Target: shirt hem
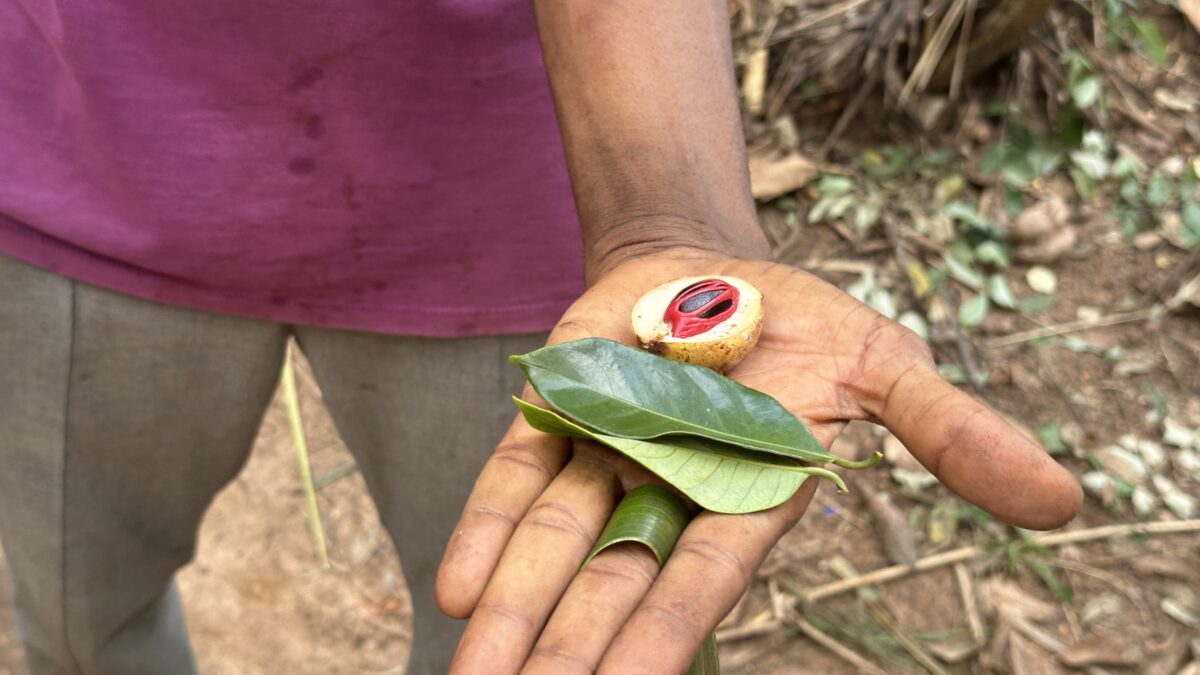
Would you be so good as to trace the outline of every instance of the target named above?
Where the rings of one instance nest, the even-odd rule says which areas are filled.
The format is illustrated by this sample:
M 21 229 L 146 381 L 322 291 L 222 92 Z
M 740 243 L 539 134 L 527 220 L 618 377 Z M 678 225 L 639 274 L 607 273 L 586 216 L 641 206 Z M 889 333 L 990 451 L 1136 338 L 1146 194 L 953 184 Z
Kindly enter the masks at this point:
M 553 327 L 575 298 L 562 298 L 497 307 L 365 307 L 361 298 L 356 298 L 355 306 L 303 299 L 281 301 L 249 297 L 227 289 L 206 288 L 102 259 L 98 256 L 65 248 L 62 242 L 36 242 L 36 233 L 24 235 L 0 226 L 0 253 L 30 265 L 76 281 L 143 300 L 189 309 L 277 323 L 420 337 L 464 337 L 545 332 Z

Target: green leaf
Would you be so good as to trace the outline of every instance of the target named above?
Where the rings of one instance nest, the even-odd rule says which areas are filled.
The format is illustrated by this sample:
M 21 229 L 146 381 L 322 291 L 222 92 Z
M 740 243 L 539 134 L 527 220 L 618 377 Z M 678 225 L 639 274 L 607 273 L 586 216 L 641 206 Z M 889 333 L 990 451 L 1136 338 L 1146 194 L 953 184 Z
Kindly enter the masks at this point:
M 1033 147 L 1027 154 L 1028 160 L 1035 173 L 1040 176 L 1046 176 L 1057 170 L 1061 165 L 1064 159 L 1062 153 L 1041 147 Z
M 1040 427 L 1035 432 L 1038 439 L 1046 451 L 1052 455 L 1059 455 L 1064 454 L 1069 450 L 1063 438 L 1060 422 L 1054 421 Z
M 1129 239 L 1142 230 L 1146 229 L 1146 217 L 1141 209 L 1125 204 L 1118 204 L 1112 208 L 1112 214 L 1118 222 L 1120 231 L 1125 238 Z
M 1165 205 L 1170 199 L 1172 195 L 1174 187 L 1170 177 L 1165 174 L 1156 172 L 1150 179 L 1147 185 L 1145 197 L 1147 204 L 1153 207 L 1159 208 Z
M 915 333 L 928 342 L 930 338 L 930 331 L 928 323 L 924 316 L 915 311 L 910 310 L 903 313 L 897 318 L 897 322 Z
M 994 175 L 1000 171 L 1006 158 L 1010 151 L 1011 145 L 1006 141 L 999 141 L 988 147 L 984 153 L 980 160 L 980 172 L 985 176 L 990 176 Z
M 690 519 L 686 506 L 680 498 L 665 488 L 655 484 L 646 484 L 630 490 L 618 505 L 584 565 L 600 552 L 617 543 L 630 542 L 642 544 L 648 548 L 662 568 Z M 688 675 L 719 675 L 719 666 L 715 635 L 710 635 L 697 654 L 688 671 Z
M 1140 182 L 1134 178 L 1130 178 L 1123 181 L 1120 187 L 1119 193 L 1123 201 L 1132 206 L 1138 206 L 1142 204 L 1143 200 L 1143 191 Z
M 1053 295 L 1039 295 L 1041 294 L 1018 299 L 1016 309 L 1021 312 L 1029 314 L 1044 314 L 1053 306 L 1055 299 Z
M 1077 167 L 1072 167 L 1068 168 L 1068 173 L 1080 198 L 1085 201 L 1090 201 L 1096 196 L 1097 188 L 1096 181 L 1083 171 Z
M 752 450 L 813 462 L 841 461 L 826 451 L 803 424 L 772 397 L 749 388 L 704 367 L 676 362 L 607 339 L 590 338 L 542 348 L 524 355 L 509 357 L 523 369 L 536 392 L 556 409 L 599 433 L 633 439 L 651 439 L 671 434 L 697 436 Z
M 855 230 L 861 232 L 865 231 L 869 229 L 878 222 L 881 216 L 884 204 L 880 198 L 874 197 L 870 197 L 858 203 L 854 210 L 854 216 L 852 220 L 852 225 Z
M 968 265 L 961 262 L 956 258 L 950 255 L 943 255 L 943 261 L 946 266 L 946 270 L 949 275 L 961 283 L 977 291 L 982 291 L 984 287 L 984 277 L 977 271 Z
M 993 274 L 988 278 L 987 289 L 987 295 L 996 305 L 1008 309 L 1013 309 L 1016 304 L 1016 299 L 1006 278 L 1000 274 Z
M 1088 75 L 1073 83 L 1070 90 L 1072 99 L 1075 105 L 1081 110 L 1089 108 L 1098 101 L 1103 90 L 1102 84 L 1100 78 L 1094 75 Z
M 1141 176 L 1145 172 L 1146 168 L 1144 162 L 1135 154 L 1127 150 L 1122 150 L 1112 165 L 1112 173 L 1115 178 L 1122 179 L 1136 178 Z
M 1099 152 L 1091 150 L 1079 150 L 1071 152 L 1070 156 L 1073 164 L 1087 176 L 1094 180 L 1102 180 L 1107 177 L 1110 170 L 1110 166 L 1106 157 Z
M 989 240 L 981 243 L 975 248 L 974 253 L 975 257 L 979 262 L 996 266 L 1001 268 L 1006 267 L 1010 264 L 1010 252 L 1007 246 L 997 241 Z
M 527 422 L 537 430 L 553 434 L 594 440 L 629 457 L 673 486 L 706 510 L 723 513 L 748 513 L 769 509 L 788 500 L 811 474 L 831 479 L 840 491 L 846 491 L 845 484 L 837 475 L 825 469 L 805 465 L 796 460 L 765 453 L 753 452 L 701 438 L 686 436 L 670 436 L 654 440 L 628 439 L 595 432 L 568 420 L 554 412 L 514 398 Z
M 1007 186 L 1006 185 L 1004 197 L 1004 209 L 1006 214 L 1011 218 L 1015 218 L 1028 207 L 1023 194 L 1020 190 Z
M 1153 64 L 1160 67 L 1167 65 L 1169 58 L 1169 53 L 1166 41 L 1162 35 L 1156 22 L 1148 18 L 1131 18 L 1130 22 L 1136 34 L 1140 49 Z
M 954 201 L 949 203 L 941 210 L 942 214 L 954 220 L 969 223 L 977 222 L 980 218 L 977 206 L 971 203 L 959 201 Z
M 1031 183 L 1038 175 L 1028 158 L 1025 154 L 1012 154 L 1005 158 L 999 174 L 1004 182 L 1011 186 L 1022 187 Z
M 977 295 L 964 302 L 960 307 L 958 313 L 958 323 L 965 328 L 969 328 L 979 325 L 985 319 L 990 308 L 987 295 Z
M 935 204 L 945 204 L 958 195 L 966 188 L 966 182 L 962 175 L 957 173 L 948 175 L 940 179 L 937 183 L 934 190 L 934 200 Z
M 1200 244 L 1200 204 L 1190 198 L 1182 199 L 1180 215 L 1182 227 L 1181 237 L 1185 245 L 1190 248 Z
M 821 195 L 825 197 L 836 197 L 848 194 L 853 190 L 855 185 L 853 179 L 846 176 L 831 174 L 823 174 L 817 184 L 816 188 Z
M 963 384 L 968 382 L 968 378 L 966 370 L 960 365 L 956 363 L 943 363 L 938 365 L 937 369 L 940 375 L 948 381 L 955 384 Z

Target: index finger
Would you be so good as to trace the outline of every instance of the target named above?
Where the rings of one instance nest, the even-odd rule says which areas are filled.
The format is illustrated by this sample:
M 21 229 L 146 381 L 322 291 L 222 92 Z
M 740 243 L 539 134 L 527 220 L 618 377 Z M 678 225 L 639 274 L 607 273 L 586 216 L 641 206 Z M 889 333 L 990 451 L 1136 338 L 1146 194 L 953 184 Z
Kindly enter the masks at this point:
M 1074 516 L 1082 503 L 1082 490 L 1070 472 L 1056 462 L 1038 445 L 1027 438 L 988 406 L 944 380 L 931 365 L 913 364 L 897 376 L 880 401 L 864 407 L 886 425 L 921 463 L 945 485 L 967 500 L 1007 523 L 1031 529 L 1050 529 L 1062 526 Z

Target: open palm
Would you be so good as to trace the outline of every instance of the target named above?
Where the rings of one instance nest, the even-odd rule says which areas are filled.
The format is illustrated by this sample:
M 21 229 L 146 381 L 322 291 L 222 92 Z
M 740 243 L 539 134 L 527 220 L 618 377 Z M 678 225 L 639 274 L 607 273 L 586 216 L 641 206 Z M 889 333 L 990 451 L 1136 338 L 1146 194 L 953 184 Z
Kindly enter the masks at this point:
M 625 490 L 653 478 L 629 460 L 599 445 L 541 434 L 518 418 L 483 470 L 448 547 L 438 578 L 438 601 L 449 615 L 471 618 L 452 667 L 452 673 L 641 673 L 681 672 L 701 642 L 741 596 L 770 547 L 801 518 L 819 481 L 807 481 L 793 499 L 769 511 L 743 515 L 701 514 L 688 526 L 661 574 L 649 551 L 633 544 L 609 548 L 580 571 L 581 564 Z M 885 424 L 939 480 L 961 496 L 1006 522 L 1034 529 L 1055 528 L 1072 518 L 1082 495 L 1072 476 L 988 407 L 940 378 L 921 338 L 809 274 L 786 265 L 735 259 L 710 253 L 672 251 L 636 259 L 609 272 L 568 310 L 550 337 L 551 344 L 595 336 L 634 344 L 628 316 L 641 294 L 667 280 L 692 275 L 738 276 L 763 292 L 765 319 L 758 347 L 728 375 L 775 398 L 804 421 L 827 448 L 849 420 L 863 419 Z

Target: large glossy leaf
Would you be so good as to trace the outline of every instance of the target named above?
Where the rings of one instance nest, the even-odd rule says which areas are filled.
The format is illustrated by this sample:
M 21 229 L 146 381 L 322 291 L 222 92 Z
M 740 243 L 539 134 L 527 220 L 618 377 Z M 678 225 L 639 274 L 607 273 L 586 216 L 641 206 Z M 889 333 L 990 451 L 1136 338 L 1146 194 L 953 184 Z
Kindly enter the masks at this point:
M 607 435 L 635 439 L 651 439 L 669 435 L 697 436 L 752 450 L 817 463 L 830 462 L 856 468 L 865 464 L 839 459 L 826 451 L 803 424 L 772 397 L 739 384 L 706 368 L 672 361 L 606 339 L 590 338 L 542 348 L 527 354 L 511 357 L 525 372 L 534 389 L 553 407 L 588 427 Z
M 678 496 L 660 485 L 646 484 L 629 491 L 618 505 L 584 565 L 600 552 L 617 543 L 632 542 L 642 544 L 651 550 L 660 568 L 664 565 L 689 520 L 686 506 Z M 696 655 L 687 672 L 688 675 L 719 675 L 718 651 L 714 635 L 710 635 Z
M 675 435 L 649 440 L 621 438 L 592 431 L 557 414 L 519 399 L 514 399 L 526 419 L 534 428 L 547 433 L 595 440 L 626 455 L 660 477 L 707 510 L 724 513 L 748 513 L 768 509 L 784 502 L 794 494 L 808 476 L 815 475 L 831 479 L 843 493 L 847 489 L 839 476 L 825 469 L 808 466 L 795 459 L 746 450 L 699 437 Z

